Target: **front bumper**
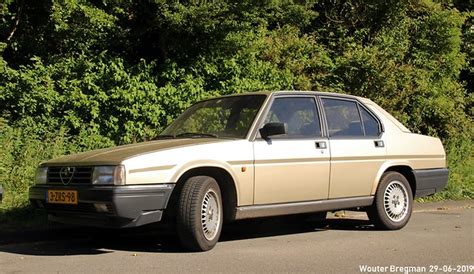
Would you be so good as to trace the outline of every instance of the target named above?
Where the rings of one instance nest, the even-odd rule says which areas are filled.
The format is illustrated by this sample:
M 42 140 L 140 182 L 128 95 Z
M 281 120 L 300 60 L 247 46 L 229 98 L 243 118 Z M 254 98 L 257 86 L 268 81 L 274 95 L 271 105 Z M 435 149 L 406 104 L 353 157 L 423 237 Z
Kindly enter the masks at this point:
M 47 211 L 49 220 L 70 224 L 118 228 L 139 226 L 160 221 L 165 210 L 175 184 L 154 184 L 152 185 L 105 186 L 79 185 L 72 186 L 48 185 L 36 185 L 30 188 L 29 193 L 29 199 L 34 206 Z M 48 190 L 76 190 L 78 193 L 78 205 L 73 205 L 52 204 L 47 202 L 47 196 Z M 99 212 L 94 204 L 101 204 L 107 208 L 106 212 Z

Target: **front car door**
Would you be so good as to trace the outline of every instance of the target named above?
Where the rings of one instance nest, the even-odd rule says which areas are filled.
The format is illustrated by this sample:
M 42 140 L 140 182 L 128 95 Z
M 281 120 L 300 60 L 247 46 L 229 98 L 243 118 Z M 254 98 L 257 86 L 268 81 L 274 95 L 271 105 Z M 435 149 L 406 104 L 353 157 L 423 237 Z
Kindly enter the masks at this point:
M 386 158 L 386 151 L 384 141 L 382 124 L 375 114 L 370 111 L 359 102 L 357 100 L 338 97 L 321 97 L 325 117 L 328 130 L 331 158 L 330 185 L 329 198 L 335 198 L 365 196 L 370 196 L 376 175 Z
M 269 204 L 327 199 L 329 187 L 329 167 L 330 163 L 329 146 L 327 138 L 323 136 L 319 109 L 315 96 L 293 95 L 289 96 L 275 96 L 260 128 L 267 123 L 278 122 L 287 124 L 287 133 L 283 135 L 272 136 L 264 140 L 258 136 L 254 143 L 255 179 L 254 204 Z

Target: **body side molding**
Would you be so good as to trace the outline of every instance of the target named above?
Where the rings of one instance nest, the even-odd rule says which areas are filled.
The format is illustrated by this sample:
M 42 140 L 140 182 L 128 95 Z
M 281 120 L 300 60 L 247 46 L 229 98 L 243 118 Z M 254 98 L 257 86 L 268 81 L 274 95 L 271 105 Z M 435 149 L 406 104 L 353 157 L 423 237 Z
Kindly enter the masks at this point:
M 363 207 L 373 205 L 374 196 L 364 196 L 362 197 L 340 198 L 334 199 L 310 201 L 290 203 L 273 204 L 263 205 L 257 205 L 237 207 L 236 216 L 236 220 L 250 218 L 274 216 L 303 213 L 307 213 L 334 210 L 339 210 L 357 207 Z

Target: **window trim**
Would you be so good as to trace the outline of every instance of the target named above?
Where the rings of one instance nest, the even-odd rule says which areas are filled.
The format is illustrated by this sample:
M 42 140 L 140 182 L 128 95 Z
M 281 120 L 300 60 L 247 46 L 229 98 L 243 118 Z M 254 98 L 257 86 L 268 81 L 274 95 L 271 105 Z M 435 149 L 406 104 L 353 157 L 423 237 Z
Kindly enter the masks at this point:
M 365 128 L 365 125 L 363 120 L 362 115 L 360 108 L 361 108 L 359 103 L 356 103 L 356 107 L 357 107 L 358 114 L 360 121 L 362 133 L 364 134 L 364 138 L 365 137 L 367 136 Z
M 346 140 L 363 139 L 380 139 L 385 131 L 384 132 L 384 127 L 382 122 L 380 118 L 361 102 L 360 100 L 356 99 L 327 95 L 318 95 L 320 102 L 321 100 L 322 110 L 324 113 L 325 127 L 326 125 L 327 135 L 329 139 L 341 140 L 348 139 Z M 362 136 L 330 136 L 329 133 L 328 119 L 327 118 L 323 103 L 323 99 L 328 99 L 346 101 L 352 102 L 356 104 L 358 111 L 358 113 L 362 127 L 364 135 Z M 365 110 L 377 121 L 379 132 L 378 136 L 367 136 L 365 130 L 365 126 L 361 115 L 360 106 Z
M 316 140 L 327 139 L 326 129 L 322 115 L 324 114 L 319 103 L 318 96 L 310 94 L 300 94 L 297 93 L 293 94 L 274 94 L 270 99 L 266 105 L 264 110 L 259 118 L 259 120 L 256 124 L 254 135 L 251 141 L 265 140 L 260 136 L 259 129 L 263 127 L 266 118 L 275 100 L 281 98 L 311 98 L 314 100 L 316 111 L 318 114 L 318 118 L 320 126 L 321 134 L 320 136 L 306 137 L 298 137 L 288 138 L 285 136 L 278 137 L 276 136 L 272 137 L 271 140 L 285 141 L 306 140 Z
M 382 124 L 381 120 L 379 120 L 378 116 L 377 116 L 365 106 L 360 103 L 358 104 L 359 108 L 359 113 L 361 117 L 361 121 L 364 128 L 364 133 L 366 137 L 377 137 L 381 136 L 384 132 L 383 124 Z M 379 134 L 375 136 L 374 135 L 368 136 L 366 135 L 365 124 L 362 117 L 362 112 L 361 114 L 360 108 L 364 109 L 372 118 L 374 118 L 378 125 L 378 130 Z
M 255 118 L 251 125 L 250 129 L 245 139 L 249 141 L 252 141 L 256 138 L 259 128 L 260 121 L 264 118 L 266 114 L 266 110 L 267 110 L 272 101 L 273 96 L 268 94 L 264 94 L 265 98 L 264 103 L 263 101 L 262 105 L 257 113 Z M 238 95 L 227 95 L 230 96 L 240 96 Z

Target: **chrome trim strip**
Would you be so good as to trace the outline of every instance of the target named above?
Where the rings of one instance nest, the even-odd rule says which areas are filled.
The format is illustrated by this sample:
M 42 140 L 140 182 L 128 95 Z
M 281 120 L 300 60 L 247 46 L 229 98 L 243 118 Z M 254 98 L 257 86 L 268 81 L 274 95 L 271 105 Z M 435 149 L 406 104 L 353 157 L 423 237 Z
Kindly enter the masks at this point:
M 386 158 L 389 159 L 401 159 L 405 160 L 416 159 L 444 159 L 445 157 L 445 155 L 441 155 L 441 154 L 439 155 L 387 155 Z
M 374 200 L 374 196 L 364 196 L 362 197 L 342 198 L 325 200 L 310 201 L 291 203 L 245 206 L 237 207 L 236 214 L 236 219 L 246 219 L 250 218 L 274 216 L 304 213 L 318 212 L 323 211 L 338 210 L 359 207 L 364 207 L 372 205 Z
M 167 165 L 165 166 L 158 166 L 143 168 L 137 169 L 133 169 L 129 170 L 129 173 L 135 173 L 146 172 L 162 170 L 166 170 L 171 169 L 177 165 Z
M 375 156 L 352 156 L 333 157 L 331 158 L 331 162 L 345 161 L 359 161 L 372 160 L 376 160 L 383 161 L 387 159 L 393 160 L 394 159 L 406 160 L 415 159 L 443 159 L 445 155 L 408 155 L 382 156 L 375 155 Z
M 320 158 L 302 158 L 290 159 L 292 158 L 284 159 L 269 159 L 259 160 L 255 160 L 255 164 L 278 164 L 295 163 L 299 163 L 318 162 L 329 162 L 330 158 L 329 155 L 328 157 Z
M 233 165 L 249 165 L 253 164 L 253 161 L 251 160 L 243 160 L 239 161 L 227 161 L 228 164 Z
M 145 190 L 150 189 L 172 189 L 174 188 L 176 184 L 174 183 L 154 183 L 152 184 L 131 184 L 127 185 L 117 186 L 117 188 L 126 190 L 125 189 L 137 190 L 141 189 Z

